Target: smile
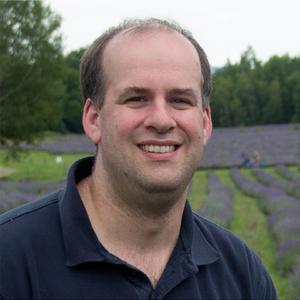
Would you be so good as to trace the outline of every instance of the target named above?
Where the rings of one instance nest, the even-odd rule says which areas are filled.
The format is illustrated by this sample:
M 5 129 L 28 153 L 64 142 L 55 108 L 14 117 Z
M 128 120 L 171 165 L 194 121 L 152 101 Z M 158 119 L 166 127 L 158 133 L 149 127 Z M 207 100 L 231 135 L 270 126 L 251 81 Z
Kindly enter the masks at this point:
M 176 146 L 174 145 L 162 145 L 164 146 L 156 145 L 140 145 L 140 147 L 143 151 L 147 152 L 156 153 L 167 153 L 174 152 L 176 150 Z

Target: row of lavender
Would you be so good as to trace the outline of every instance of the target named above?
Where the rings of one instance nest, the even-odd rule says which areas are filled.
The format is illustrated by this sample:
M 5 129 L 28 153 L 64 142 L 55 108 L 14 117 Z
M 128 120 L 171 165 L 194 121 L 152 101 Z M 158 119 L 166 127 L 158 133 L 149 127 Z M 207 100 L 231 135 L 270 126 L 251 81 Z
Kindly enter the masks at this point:
M 258 201 L 261 208 L 267 215 L 270 228 L 275 238 L 277 246 L 278 265 L 280 271 L 284 276 L 288 276 L 290 287 L 295 288 L 294 295 L 298 297 L 299 287 L 295 286 L 295 282 L 298 282 L 300 275 L 300 253 L 299 249 L 300 243 L 300 223 L 299 219 L 300 211 L 300 200 L 288 194 L 281 189 L 275 186 L 274 182 L 269 182 L 269 186 L 254 180 L 250 180 L 246 176 L 242 175 L 238 169 L 232 169 L 230 172 L 231 177 L 240 190 L 249 195 L 255 197 Z M 263 176 L 267 177 L 262 171 L 255 170 L 254 173 L 262 178 Z
M 35 199 L 42 195 L 52 192 L 64 186 L 64 181 L 18 181 L 4 180 L 0 180 L 0 213 L 24 203 L 26 203 Z
M 228 226 L 233 214 L 233 199 L 234 191 L 228 186 L 224 184 L 214 172 L 210 171 L 208 174 L 208 178 L 207 193 L 204 198 L 201 206 L 198 212 L 200 215 L 205 217 L 211 220 L 216 223 L 225 227 L 229 227 Z
M 280 125 L 273 125 L 227 128 L 218 128 L 214 129 L 212 137 L 204 151 L 204 156 L 201 162 L 201 167 L 223 167 L 240 166 L 242 163 L 242 155 L 252 156 L 255 150 L 260 156 L 260 164 L 264 166 L 280 164 L 300 164 L 300 124 L 284 124 Z M 95 146 L 83 135 L 78 135 L 71 134 L 62 136 L 42 142 L 36 145 L 21 145 L 25 149 L 32 149 L 43 150 L 54 153 L 95 153 Z
M 298 183 L 300 182 L 300 176 L 295 173 L 291 171 L 284 165 L 279 165 L 275 167 L 275 169 L 279 175 L 288 180 Z
M 300 199 L 300 177 L 296 175 L 297 174 L 291 172 L 284 166 L 278 166 L 276 169 L 278 173 L 282 174 L 282 176 L 284 172 L 285 175 L 290 174 L 290 176 L 295 175 L 290 179 L 286 179 L 271 175 L 262 169 L 258 168 L 253 169 L 253 173 L 257 180 L 268 186 L 272 186 L 276 188 L 278 188 L 290 195 L 290 196 L 295 197 Z

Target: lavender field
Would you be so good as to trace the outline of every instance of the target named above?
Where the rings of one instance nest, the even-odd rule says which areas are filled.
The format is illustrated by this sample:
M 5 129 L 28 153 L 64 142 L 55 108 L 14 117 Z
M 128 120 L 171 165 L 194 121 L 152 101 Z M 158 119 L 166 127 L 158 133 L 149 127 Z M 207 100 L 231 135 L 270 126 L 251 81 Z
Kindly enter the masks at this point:
M 267 166 L 281 164 L 300 164 L 300 124 L 289 124 L 287 125 L 272 125 L 245 127 L 223 128 L 215 128 L 211 139 L 204 152 L 204 157 L 201 162 L 201 167 L 225 167 L 240 166 L 242 162 L 242 154 L 251 157 L 254 151 L 258 152 L 260 156 L 260 165 Z M 26 149 L 35 149 L 48 151 L 54 153 L 95 153 L 95 146 L 83 135 L 74 135 L 68 135 L 60 136 L 54 139 L 50 139 L 36 145 L 21 145 Z
M 281 164 L 300 164 L 300 128 L 299 124 L 295 125 L 289 125 L 274 125 L 262 126 L 226 128 L 215 129 L 212 137 L 206 149 L 205 148 L 204 158 L 200 165 L 207 167 L 224 167 L 241 166 L 241 156 L 244 152 L 245 155 L 251 156 L 254 150 L 260 154 L 260 166 L 267 166 Z

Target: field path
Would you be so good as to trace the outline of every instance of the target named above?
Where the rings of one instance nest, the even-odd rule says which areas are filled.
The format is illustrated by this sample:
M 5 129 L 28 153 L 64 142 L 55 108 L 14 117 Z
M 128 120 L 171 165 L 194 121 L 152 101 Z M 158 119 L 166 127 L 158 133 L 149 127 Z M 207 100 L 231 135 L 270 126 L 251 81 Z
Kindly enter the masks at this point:
M 1 167 L 0 165 L 0 178 L 4 177 L 13 173 L 17 171 L 16 170 L 12 168 L 5 167 Z

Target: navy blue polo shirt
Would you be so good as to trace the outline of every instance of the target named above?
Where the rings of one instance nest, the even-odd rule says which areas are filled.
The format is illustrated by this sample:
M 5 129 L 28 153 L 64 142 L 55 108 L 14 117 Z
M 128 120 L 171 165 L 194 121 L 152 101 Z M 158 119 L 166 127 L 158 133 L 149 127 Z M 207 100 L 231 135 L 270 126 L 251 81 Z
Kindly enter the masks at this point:
M 69 172 L 66 187 L 43 198 L 0 215 L 0 299 L 7 299 L 182 299 L 276 299 L 276 294 L 272 282 L 257 256 L 242 242 L 230 232 L 193 213 L 187 203 L 184 210 L 179 239 L 157 286 L 153 288 L 150 281 L 144 273 L 108 252 L 98 240 L 93 230 L 75 184 L 91 173 L 94 158 L 86 158 L 74 163 Z

